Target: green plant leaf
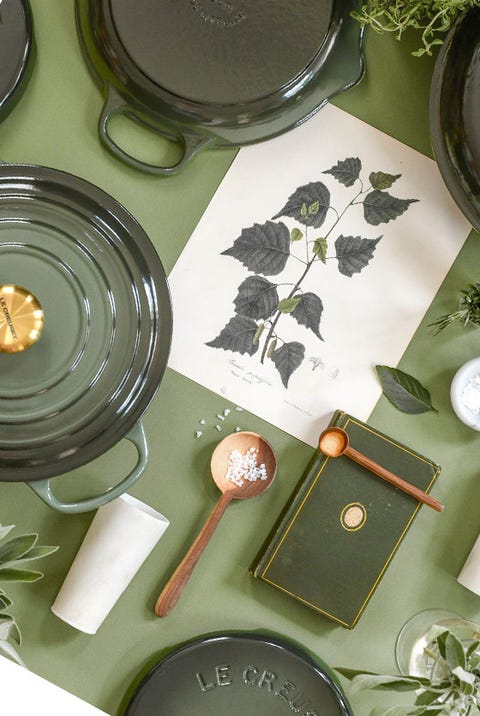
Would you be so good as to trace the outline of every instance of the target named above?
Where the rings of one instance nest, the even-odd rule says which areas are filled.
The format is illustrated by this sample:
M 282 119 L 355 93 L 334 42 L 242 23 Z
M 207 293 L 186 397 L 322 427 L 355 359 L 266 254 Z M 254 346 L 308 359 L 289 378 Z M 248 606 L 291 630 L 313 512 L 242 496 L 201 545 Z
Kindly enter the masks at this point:
M 461 692 L 466 695 L 470 695 L 474 693 L 475 687 L 476 678 L 475 674 L 469 672 L 464 669 L 460 666 L 456 666 L 455 668 L 451 669 L 452 672 L 458 680 Z
M 336 256 L 340 273 L 351 278 L 353 274 L 361 272 L 368 264 L 372 258 L 376 247 L 382 236 L 375 239 L 367 239 L 359 237 L 347 236 L 340 235 L 335 242 Z
M 283 270 L 290 255 L 290 232 L 284 223 L 268 221 L 264 224 L 256 224 L 242 230 L 241 234 L 230 248 L 222 252 L 222 255 L 231 256 L 239 261 L 252 272 L 267 276 L 276 275 Z
M 26 666 L 13 645 L 6 641 L 0 641 L 0 654 L 2 654 L 8 658 L 15 662 L 21 666 L 25 667 Z
M 258 344 L 265 327 L 265 323 L 260 323 L 257 328 L 257 330 L 253 339 L 253 344 Z
M 313 252 L 325 265 L 326 261 L 326 257 L 328 246 L 326 238 L 321 237 L 316 239 L 313 245 Z
M 420 713 L 411 706 L 395 706 L 387 708 L 381 707 L 376 707 L 371 711 L 370 716 L 412 716 L 410 715 L 420 716 Z
M 477 652 L 480 648 L 480 640 L 475 640 L 477 641 L 472 642 L 467 649 L 466 654 L 467 659 L 469 658 Z
M 334 178 L 345 186 L 348 187 L 352 186 L 359 177 L 362 165 L 360 159 L 355 157 L 351 157 L 339 162 L 334 166 L 328 170 L 324 171 L 323 173 L 331 174 Z
M 373 172 L 369 175 L 369 179 L 371 186 L 375 189 L 384 190 L 390 188 L 397 179 L 401 177 L 401 174 L 394 175 L 380 171 L 378 172 Z
M 330 205 L 330 193 L 326 185 L 321 182 L 312 182 L 298 188 L 288 199 L 288 201 L 278 214 L 272 217 L 274 219 L 284 216 L 289 216 L 304 225 L 319 228 L 323 223 Z M 309 207 L 314 207 L 315 211 L 309 212 Z
M 38 534 L 25 534 L 12 539 L 8 541 L 0 547 L 0 564 L 17 560 L 24 556 L 34 546 L 38 539 Z
M 383 392 L 388 399 L 401 411 L 410 414 L 418 414 L 432 410 L 436 411 L 432 403 L 429 391 L 414 377 L 398 369 L 383 365 L 376 365 L 376 370 L 381 383 Z
M 351 682 L 350 690 L 353 693 L 369 689 L 376 690 L 391 690 L 400 692 L 409 691 L 415 691 L 421 687 L 420 679 L 413 677 L 404 677 L 396 675 L 390 675 L 368 674 L 363 673 L 354 677 Z
M 290 298 L 283 299 L 278 303 L 277 310 L 281 313 L 288 314 L 293 312 L 298 305 L 301 300 L 301 297 L 294 297 Z
M 2 526 L 0 523 L 0 541 L 4 539 L 13 528 L 14 530 L 15 525 Z
M 21 636 L 20 631 L 17 625 L 15 620 L 12 616 L 5 614 L 0 614 L 0 641 L 5 641 L 9 639 L 14 641 L 20 645 L 21 643 Z
M 254 339 L 257 329 L 257 324 L 253 319 L 240 315 L 236 315 L 230 320 L 215 339 L 205 344 L 213 348 L 220 348 L 224 350 L 229 350 L 243 354 L 253 355 L 258 350 L 258 344 L 254 344 Z M 0 582 L 2 577 L 0 571 Z
M 240 284 L 234 303 L 236 313 L 256 320 L 269 318 L 274 312 L 278 304 L 279 299 L 276 284 L 272 283 L 267 279 L 261 276 L 249 276 Z
M 301 295 L 297 304 L 291 314 L 294 319 L 300 324 L 305 326 L 309 329 L 313 331 L 318 338 L 323 339 L 320 333 L 320 322 L 323 310 L 323 304 L 320 298 L 316 295 L 310 292 L 308 292 Z
M 39 559 L 46 557 L 55 552 L 60 548 L 58 546 L 36 545 L 30 549 L 27 553 L 20 558 L 17 562 L 21 562 Z
M 303 361 L 305 353 L 305 347 L 300 342 L 290 342 L 284 344 L 279 348 L 273 351 L 271 358 L 280 374 L 283 384 L 287 389 L 289 380 L 294 371 L 300 366 Z
M 466 656 L 464 648 L 460 640 L 453 633 L 449 631 L 446 636 L 445 643 L 445 658 L 450 669 L 453 672 L 456 667 L 460 667 L 462 669 L 466 669 Z
M 420 706 L 424 706 L 429 705 L 436 701 L 440 694 L 437 692 L 431 691 L 427 690 L 423 691 L 419 694 L 415 700 L 415 704 Z
M 277 345 L 277 341 L 278 340 L 274 339 L 270 342 L 270 344 L 267 351 L 266 357 L 271 359 L 272 356 L 274 351 L 275 351 Z
M 17 569 L 18 568 L 3 567 L 5 568 L 0 568 L 0 582 L 6 581 L 9 582 L 33 582 L 43 578 L 43 573 L 38 571 Z
M 403 214 L 411 204 L 419 200 L 416 199 L 399 199 L 389 194 L 388 192 L 375 189 L 366 196 L 363 201 L 364 215 L 365 220 L 370 224 L 374 226 L 394 220 Z
M 303 232 L 299 229 L 295 227 L 291 230 L 290 234 L 290 238 L 291 242 L 295 242 L 301 240 L 304 236 Z
M 12 605 L 12 601 L 4 594 L 6 593 L 1 593 L 0 596 L 0 611 L 2 611 Z

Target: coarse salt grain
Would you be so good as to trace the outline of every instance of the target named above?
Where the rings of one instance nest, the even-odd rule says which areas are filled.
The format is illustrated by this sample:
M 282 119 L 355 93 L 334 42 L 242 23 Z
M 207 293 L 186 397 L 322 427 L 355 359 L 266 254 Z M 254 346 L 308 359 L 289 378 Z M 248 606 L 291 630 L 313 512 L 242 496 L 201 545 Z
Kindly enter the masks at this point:
M 238 450 L 234 450 L 230 453 L 225 477 L 239 487 L 243 486 L 245 480 L 250 482 L 254 482 L 258 479 L 265 480 L 268 478 L 265 463 L 258 465 L 257 460 L 259 450 L 251 446 L 243 455 Z
M 475 414 L 480 413 L 480 374 L 477 374 L 471 378 L 466 385 L 462 393 L 462 400 L 465 407 Z

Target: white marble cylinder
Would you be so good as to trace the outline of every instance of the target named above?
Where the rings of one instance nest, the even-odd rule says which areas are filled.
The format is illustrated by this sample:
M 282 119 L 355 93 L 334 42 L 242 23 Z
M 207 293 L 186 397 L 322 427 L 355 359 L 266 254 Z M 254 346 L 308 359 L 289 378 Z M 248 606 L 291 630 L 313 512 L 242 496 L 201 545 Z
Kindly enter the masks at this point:
M 457 579 L 458 582 L 470 590 L 480 596 L 480 535 L 479 535 Z
M 169 521 L 162 515 L 130 495 L 126 494 L 99 508 L 91 524 L 51 609 L 54 614 L 77 629 L 89 634 L 94 634 L 169 525 Z

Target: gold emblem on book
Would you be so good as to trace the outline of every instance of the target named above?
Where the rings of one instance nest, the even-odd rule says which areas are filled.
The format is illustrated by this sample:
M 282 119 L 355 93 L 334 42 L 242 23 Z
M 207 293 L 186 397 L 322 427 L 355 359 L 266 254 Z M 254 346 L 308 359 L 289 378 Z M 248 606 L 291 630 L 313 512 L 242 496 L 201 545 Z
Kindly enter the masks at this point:
M 367 512 L 365 507 L 360 503 L 356 502 L 347 504 L 342 510 L 340 517 L 340 521 L 343 528 L 348 531 L 357 531 L 363 527 L 367 519 Z

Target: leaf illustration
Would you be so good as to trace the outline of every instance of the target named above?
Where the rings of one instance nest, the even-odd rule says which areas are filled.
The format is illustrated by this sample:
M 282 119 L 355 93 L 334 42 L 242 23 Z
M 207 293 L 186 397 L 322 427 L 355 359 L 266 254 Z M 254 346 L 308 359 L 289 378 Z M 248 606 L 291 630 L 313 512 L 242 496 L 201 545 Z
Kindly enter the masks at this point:
M 289 380 L 292 374 L 301 364 L 304 358 L 305 352 L 305 347 L 300 342 L 292 342 L 284 344 L 279 348 L 273 352 L 271 357 L 281 377 L 283 385 L 287 388 Z
M 429 410 L 436 410 L 432 405 L 430 393 L 416 378 L 400 370 L 383 365 L 376 365 L 376 369 L 385 395 L 397 408 L 403 412 L 411 414 L 417 414 L 425 412 Z
M 344 275 L 350 277 L 355 273 L 359 273 L 366 267 L 373 256 L 376 246 L 382 237 L 381 236 L 376 239 L 367 239 L 356 236 L 356 237 L 340 235 L 335 242 L 336 256 L 338 263 L 338 270 Z
M 303 232 L 299 229 L 295 227 L 291 230 L 290 235 L 290 240 L 293 242 L 300 240 L 304 237 Z
M 380 171 L 378 172 L 373 172 L 369 175 L 369 179 L 371 186 L 375 189 L 384 190 L 390 188 L 397 179 L 401 177 L 401 174 L 394 175 L 386 173 Z
M 310 329 L 322 340 L 323 340 L 319 330 L 321 317 L 323 310 L 323 304 L 320 298 L 316 295 L 312 293 L 306 293 L 301 296 L 297 305 L 291 314 L 293 318 L 295 318 L 299 324 L 303 325 Z
M 258 350 L 258 343 L 254 345 L 254 339 L 258 328 L 256 322 L 252 319 L 242 315 L 237 315 L 230 320 L 215 339 L 205 344 L 213 348 L 219 348 L 226 350 L 252 355 Z
M 366 196 L 363 202 L 364 210 L 364 217 L 367 222 L 372 225 L 378 225 L 382 223 L 387 223 L 391 220 L 395 220 L 407 210 L 411 203 L 417 202 L 417 199 L 399 199 L 389 194 L 388 192 L 375 189 Z
M 288 298 L 282 300 L 278 303 L 277 310 L 281 313 L 287 314 L 293 312 L 301 300 L 300 297 L 294 297 Z
M 238 293 L 234 301 L 236 313 L 254 319 L 265 319 L 271 316 L 274 312 L 278 304 L 279 299 L 276 284 L 271 283 L 269 280 L 260 276 L 249 276 L 239 285 Z
M 315 240 L 313 247 L 313 253 L 324 263 L 326 263 L 326 255 L 328 247 L 327 240 L 321 237 Z
M 267 355 L 266 353 L 267 358 L 271 358 L 274 351 L 275 351 L 277 345 L 277 341 L 278 340 L 274 339 L 270 342 L 270 344 L 268 348 Z
M 321 182 L 312 182 L 298 188 L 289 198 L 286 204 L 281 211 L 272 218 L 276 219 L 283 216 L 288 216 L 293 218 L 304 225 L 319 228 L 324 222 L 330 203 L 330 193 L 326 185 Z
M 351 157 L 339 162 L 332 168 L 323 172 L 324 173 L 331 174 L 334 178 L 345 186 L 348 187 L 352 186 L 359 177 L 362 165 L 360 159 L 355 157 Z
M 276 275 L 283 270 L 290 255 L 290 232 L 284 223 L 268 221 L 262 225 L 256 223 L 251 227 L 243 229 L 240 236 L 235 241 L 232 247 L 224 251 L 222 255 L 232 256 L 238 260 L 251 271 L 265 275 Z
M 265 324 L 264 323 L 260 323 L 257 327 L 257 329 L 253 339 L 253 344 L 258 344 L 261 336 L 265 328 Z

